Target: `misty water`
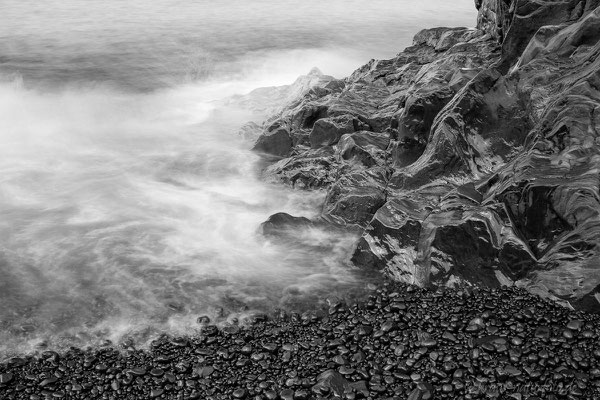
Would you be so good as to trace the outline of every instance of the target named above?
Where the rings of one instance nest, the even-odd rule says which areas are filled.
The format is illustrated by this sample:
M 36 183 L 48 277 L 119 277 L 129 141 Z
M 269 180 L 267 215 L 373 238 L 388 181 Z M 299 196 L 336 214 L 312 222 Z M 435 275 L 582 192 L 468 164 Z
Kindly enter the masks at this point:
M 0 358 L 23 352 L 126 340 L 140 346 L 160 333 L 189 334 L 200 328 L 195 319 L 205 314 L 228 321 L 277 308 L 306 309 L 332 295 L 343 296 L 365 287 L 366 280 L 348 261 L 356 235 L 316 230 L 301 232 L 293 243 L 265 239 L 257 229 L 272 213 L 283 211 L 297 216 L 317 217 L 325 193 L 300 191 L 261 182 L 259 173 L 264 162 L 237 133 L 243 123 L 265 117 L 253 111 L 223 106 L 229 96 L 247 93 L 257 87 L 289 84 L 314 67 L 341 79 L 372 58 L 389 58 L 411 43 L 412 35 L 425 26 L 472 26 L 476 17 L 472 1 L 420 0 L 251 1 L 107 0 L 93 2 L 81 0 L 7 0 L 0 3 Z

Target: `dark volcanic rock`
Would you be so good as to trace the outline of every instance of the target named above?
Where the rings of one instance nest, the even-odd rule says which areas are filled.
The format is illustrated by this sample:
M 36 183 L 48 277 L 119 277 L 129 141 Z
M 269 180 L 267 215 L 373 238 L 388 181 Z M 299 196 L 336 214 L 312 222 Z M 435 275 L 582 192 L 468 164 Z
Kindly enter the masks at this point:
M 265 169 L 263 176 L 267 181 L 283 183 L 299 189 L 315 189 L 326 188 L 336 181 L 338 174 L 339 162 L 336 158 L 332 147 L 324 147 L 316 150 L 306 150 L 295 156 L 281 160 Z
M 301 188 L 324 188 L 329 191 L 322 212 L 326 220 L 365 228 L 352 259 L 358 265 L 378 269 L 397 279 L 420 284 L 469 285 L 516 285 L 574 306 L 600 311 L 600 173 L 600 0 L 562 0 L 557 2 L 530 0 L 475 0 L 478 13 L 477 28 L 437 28 L 420 31 L 411 46 L 391 60 L 370 61 L 332 90 L 311 91 L 271 120 L 279 127 L 288 127 L 293 146 L 291 156 L 268 169 L 267 175 Z
M 336 117 L 321 119 L 315 122 L 309 136 L 310 144 L 312 148 L 320 148 L 320 147 L 332 145 L 338 142 L 342 135 L 356 131 L 362 124 L 350 115 L 344 115 Z
M 390 141 L 389 134 L 364 131 L 355 133 L 344 135 L 339 142 L 337 148 L 337 153 L 341 159 L 350 163 L 355 162 L 368 168 L 376 166 L 387 167 L 389 155 L 387 151 Z
M 401 114 L 399 122 L 399 137 L 407 137 L 427 143 L 430 129 L 436 116 L 455 95 L 451 88 L 447 87 L 433 89 L 427 88 L 412 94 L 406 99 L 403 113 Z
M 386 201 L 386 194 L 387 176 L 385 169 L 375 168 L 366 170 L 350 171 L 339 178 L 332 186 L 328 192 L 325 202 L 323 212 L 323 217 L 327 220 L 340 224 L 355 224 L 362 225 L 368 223 L 371 219 L 373 215 Z
M 478 11 L 477 26 L 489 34 L 500 43 L 502 43 L 512 20 L 512 13 L 511 6 L 512 0 L 475 0 L 475 4 Z
M 323 372 L 317 376 L 317 384 L 313 386 L 312 391 L 317 394 L 321 394 L 332 393 L 340 397 L 344 396 L 345 392 L 351 392 L 350 382 L 346 379 L 338 372 L 334 370 L 328 370 Z
M 187 338 L 162 337 L 153 341 L 147 350 L 105 348 L 81 350 L 74 348 L 63 354 L 49 352 L 0 364 L 0 398 L 20 400 L 55 398 L 84 399 L 233 399 L 411 399 L 532 398 L 554 399 L 558 389 L 566 399 L 594 399 L 600 396 L 600 358 L 599 315 L 572 311 L 516 288 L 482 289 L 424 289 L 397 283 L 385 283 L 348 305 L 331 298 L 324 307 L 301 315 L 292 313 L 290 318 L 263 318 L 253 325 L 241 327 L 235 332 L 216 329 Z M 97 370 L 92 365 L 108 366 Z
M 260 229 L 262 234 L 268 236 L 277 236 L 284 235 L 292 231 L 296 231 L 299 229 L 306 229 L 312 227 L 314 224 L 308 219 L 304 217 L 295 217 L 285 213 L 277 213 L 270 216 L 267 221 L 261 224 Z
M 287 128 L 280 127 L 259 136 L 253 148 L 254 150 L 277 156 L 285 157 L 285 156 L 289 155 L 292 149 L 292 139 Z
M 363 236 L 359 241 L 352 259 L 354 263 L 367 267 L 381 269 L 385 271 L 396 279 L 411 283 L 425 284 L 428 279 L 427 275 L 419 276 L 420 269 L 414 264 L 419 262 L 417 254 L 422 225 L 420 221 L 424 221 L 428 211 L 418 199 L 392 199 L 377 211 Z

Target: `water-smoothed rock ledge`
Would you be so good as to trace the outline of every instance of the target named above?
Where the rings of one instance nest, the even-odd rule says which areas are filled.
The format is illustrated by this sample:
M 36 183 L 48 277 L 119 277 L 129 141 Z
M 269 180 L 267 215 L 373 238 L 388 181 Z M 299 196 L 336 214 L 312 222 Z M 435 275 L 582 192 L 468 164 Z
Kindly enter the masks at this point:
M 476 28 L 437 28 L 423 30 L 415 36 L 413 45 L 390 60 L 371 61 L 344 80 L 323 80 L 266 122 L 254 149 L 282 158 L 265 169 L 265 179 L 299 188 L 328 190 L 321 218 L 334 224 L 359 227 L 363 232 L 351 259 L 356 265 L 381 271 L 396 280 L 426 286 L 433 283 L 454 286 L 518 286 L 574 308 L 600 312 L 600 34 L 600 0 L 476 0 L 479 13 Z
M 0 366 L 0 397 L 4 399 L 237 399 L 474 399 L 484 398 L 495 399 L 591 399 L 600 397 L 600 315 L 575 312 L 517 288 L 452 290 L 443 288 L 432 290 L 388 282 L 373 292 L 365 301 L 349 306 L 331 299 L 328 308 L 303 314 L 285 313 L 258 321 L 248 329 L 232 326 L 223 330 L 207 325 L 200 336 L 185 338 L 164 337 L 153 342 L 149 350 L 103 348 L 83 351 L 75 349 L 64 354 L 47 351 L 36 357 L 14 358 Z

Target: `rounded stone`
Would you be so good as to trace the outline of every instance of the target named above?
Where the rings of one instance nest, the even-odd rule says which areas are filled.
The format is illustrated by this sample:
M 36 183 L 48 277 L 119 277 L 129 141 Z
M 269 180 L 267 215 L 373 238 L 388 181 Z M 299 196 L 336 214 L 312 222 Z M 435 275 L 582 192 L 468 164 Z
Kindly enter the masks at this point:
M 280 393 L 280 398 L 283 400 L 293 400 L 294 398 L 294 391 L 291 389 L 283 389 Z
M 13 379 L 13 377 L 14 377 L 12 373 L 3 373 L 1 374 L 0 375 L 0 384 L 6 384 L 10 383 Z

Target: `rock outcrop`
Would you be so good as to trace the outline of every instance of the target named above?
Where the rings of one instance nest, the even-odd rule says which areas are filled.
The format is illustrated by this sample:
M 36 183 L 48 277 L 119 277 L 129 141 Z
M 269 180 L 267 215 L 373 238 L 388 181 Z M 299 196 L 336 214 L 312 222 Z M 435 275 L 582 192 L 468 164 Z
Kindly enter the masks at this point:
M 475 0 L 479 13 L 476 28 L 436 28 L 418 32 L 411 46 L 391 60 L 373 60 L 342 81 L 333 79 L 316 86 L 267 121 L 256 148 L 284 159 L 265 169 L 265 178 L 299 188 L 328 190 L 322 217 L 332 223 L 364 229 L 351 260 L 358 265 L 381 270 L 397 280 L 424 285 L 516 285 L 574 307 L 600 312 L 600 0 Z

